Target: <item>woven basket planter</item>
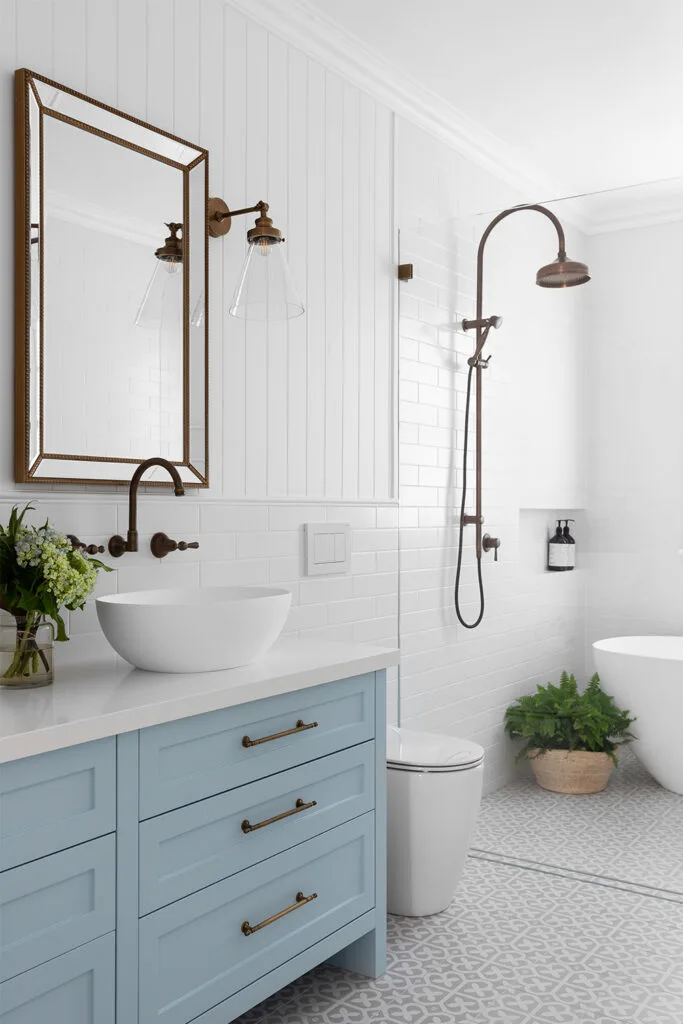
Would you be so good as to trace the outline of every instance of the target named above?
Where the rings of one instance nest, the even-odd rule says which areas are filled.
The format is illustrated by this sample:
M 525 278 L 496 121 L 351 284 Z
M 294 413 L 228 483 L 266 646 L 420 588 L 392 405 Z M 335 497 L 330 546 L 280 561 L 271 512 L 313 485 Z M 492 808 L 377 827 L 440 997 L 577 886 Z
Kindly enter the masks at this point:
M 535 750 L 530 750 L 528 757 L 538 785 L 545 789 L 553 792 L 578 795 L 598 793 L 605 789 L 614 766 L 614 762 L 607 754 L 584 751 L 550 750 L 540 754 Z

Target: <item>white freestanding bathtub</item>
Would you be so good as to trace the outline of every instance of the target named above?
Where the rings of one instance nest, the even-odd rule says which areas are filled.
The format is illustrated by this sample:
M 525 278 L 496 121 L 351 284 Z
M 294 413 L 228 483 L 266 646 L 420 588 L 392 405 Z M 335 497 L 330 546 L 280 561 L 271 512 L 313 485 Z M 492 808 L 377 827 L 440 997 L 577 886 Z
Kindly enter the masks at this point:
M 637 739 L 633 744 L 634 751 L 653 777 L 666 789 L 683 795 L 683 636 L 634 636 L 605 639 L 593 644 L 596 665 L 604 690 L 613 696 L 619 706 L 630 710 L 637 718 L 632 730 Z

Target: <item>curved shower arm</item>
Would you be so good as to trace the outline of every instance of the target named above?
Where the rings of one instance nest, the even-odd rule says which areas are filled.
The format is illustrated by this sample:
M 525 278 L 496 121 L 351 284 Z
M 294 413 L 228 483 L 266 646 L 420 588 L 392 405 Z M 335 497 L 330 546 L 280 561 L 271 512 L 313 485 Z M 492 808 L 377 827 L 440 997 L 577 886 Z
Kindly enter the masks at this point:
M 557 233 L 560 259 L 566 258 L 564 230 L 557 216 L 543 205 L 537 204 L 522 204 L 503 211 L 492 220 L 483 233 L 478 246 L 476 292 L 476 352 L 469 364 L 476 372 L 476 472 L 475 495 L 475 515 L 465 519 L 466 523 L 473 523 L 476 528 L 476 536 L 475 540 L 477 559 L 481 560 L 482 550 L 482 417 L 481 413 L 482 399 L 482 370 L 481 355 L 488 336 L 488 328 L 483 326 L 483 262 L 485 245 L 493 229 L 503 220 L 514 213 L 528 210 L 540 213 L 547 217 L 554 225 Z
M 566 258 L 564 231 L 560 221 L 554 213 L 544 206 L 539 204 L 522 204 L 504 210 L 491 221 L 483 233 L 479 243 L 477 259 L 476 306 L 476 319 L 482 319 L 483 297 L 483 263 L 484 249 L 489 236 L 497 224 L 514 213 L 526 210 L 535 211 L 545 215 L 554 224 L 558 238 L 558 254 L 560 258 Z M 479 341 L 481 328 L 477 330 L 477 337 Z

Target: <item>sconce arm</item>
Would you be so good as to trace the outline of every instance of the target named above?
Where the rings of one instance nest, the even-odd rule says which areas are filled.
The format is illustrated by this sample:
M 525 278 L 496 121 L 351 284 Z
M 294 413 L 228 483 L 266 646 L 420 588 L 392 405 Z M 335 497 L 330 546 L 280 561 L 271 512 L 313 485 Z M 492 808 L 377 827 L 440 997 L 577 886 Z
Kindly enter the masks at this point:
M 221 220 L 228 216 L 236 216 L 258 211 L 262 213 L 268 212 L 269 204 L 263 201 L 260 201 L 253 206 L 248 207 L 236 210 L 230 210 L 228 214 L 219 214 L 217 219 Z
M 268 204 L 262 200 L 251 206 L 231 211 L 224 200 L 218 197 L 210 197 L 207 202 L 207 223 L 209 234 L 214 237 L 219 237 L 229 233 L 232 217 L 252 213 L 258 213 L 261 217 L 265 216 L 269 208 Z

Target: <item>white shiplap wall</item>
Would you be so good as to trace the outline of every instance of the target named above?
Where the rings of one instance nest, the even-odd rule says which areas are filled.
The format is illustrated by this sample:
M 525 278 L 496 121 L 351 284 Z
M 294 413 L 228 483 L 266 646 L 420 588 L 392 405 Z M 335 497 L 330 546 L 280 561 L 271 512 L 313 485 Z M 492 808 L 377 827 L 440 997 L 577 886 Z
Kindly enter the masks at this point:
M 267 198 L 275 221 L 287 235 L 288 260 L 307 307 L 306 316 L 284 325 L 244 324 L 226 315 L 244 256 L 247 220 L 237 219 L 227 240 L 211 242 L 212 399 L 211 404 L 212 496 L 258 499 L 289 497 L 371 501 L 393 497 L 392 323 L 393 313 L 393 116 L 387 108 L 220 0 L 4 0 L 0 6 L 0 100 L 5 144 L 0 166 L 0 196 L 5 210 L 12 210 L 12 71 L 23 65 L 209 148 L 211 190 L 236 208 Z M 11 493 L 12 225 L 5 217 L 0 252 L 2 459 L 0 493 Z

